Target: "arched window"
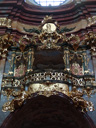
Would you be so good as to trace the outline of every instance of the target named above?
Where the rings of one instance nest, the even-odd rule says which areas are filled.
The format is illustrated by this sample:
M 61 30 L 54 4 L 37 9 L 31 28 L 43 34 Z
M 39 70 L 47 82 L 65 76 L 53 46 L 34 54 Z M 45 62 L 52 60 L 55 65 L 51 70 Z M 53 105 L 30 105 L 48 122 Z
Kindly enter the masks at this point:
M 42 6 L 57 6 L 66 2 L 67 1 L 69 0 L 34 0 L 36 3 Z

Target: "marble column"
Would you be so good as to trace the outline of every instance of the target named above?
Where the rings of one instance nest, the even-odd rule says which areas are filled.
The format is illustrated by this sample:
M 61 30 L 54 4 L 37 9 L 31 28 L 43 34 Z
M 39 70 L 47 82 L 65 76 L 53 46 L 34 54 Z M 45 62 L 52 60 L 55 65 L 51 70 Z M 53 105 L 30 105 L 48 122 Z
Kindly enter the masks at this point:
M 88 67 L 87 55 L 86 51 L 83 51 L 83 64 L 84 70 L 84 74 L 88 74 L 89 73 L 88 68 Z
M 12 53 L 12 59 L 10 63 L 10 68 L 9 75 L 12 76 L 14 75 L 14 70 L 15 62 L 16 54 L 14 50 Z
M 92 56 L 93 64 L 95 76 L 95 82 L 96 80 L 96 56 Z
M 93 67 L 95 75 L 95 85 L 96 83 L 96 47 L 91 47 L 91 52 L 93 64 Z
M 69 58 L 69 49 L 67 48 L 65 49 L 64 47 L 64 54 L 63 61 L 64 59 L 65 69 L 63 70 L 67 71 L 65 70 L 70 71 L 70 67 Z
M 4 68 L 5 68 L 6 56 L 4 57 L 0 60 L 0 94 L 1 92 L 1 87 L 3 76 Z
M 28 66 L 27 70 L 28 72 L 33 71 L 33 67 L 34 59 L 34 49 L 32 48 L 33 49 L 29 49 L 28 58 Z

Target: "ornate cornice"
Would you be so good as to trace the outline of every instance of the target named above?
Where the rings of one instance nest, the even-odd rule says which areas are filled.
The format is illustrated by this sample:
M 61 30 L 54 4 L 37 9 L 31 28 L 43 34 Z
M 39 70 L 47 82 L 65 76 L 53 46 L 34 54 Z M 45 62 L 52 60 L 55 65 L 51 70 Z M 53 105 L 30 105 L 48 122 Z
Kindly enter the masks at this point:
M 84 19 L 91 16 L 90 15 L 94 16 L 93 15 L 96 10 L 96 6 L 95 1 L 91 2 L 93 1 L 84 1 L 78 2 L 78 1 L 76 2 L 74 1 L 66 5 L 64 5 L 56 7 L 45 7 L 47 8 L 43 7 L 34 5 L 30 5 L 24 2 L 23 1 L 23 0 L 18 1 L 16 0 L 10 1 L 12 0 L 5 2 L 1 2 L 2 7 L 0 7 L 0 11 L 1 9 L 3 13 L 0 13 L 1 16 L 2 14 L 2 17 L 6 17 L 6 16 L 12 19 L 13 20 L 18 20 L 19 18 L 19 21 L 25 22 L 29 24 L 35 23 L 39 25 L 44 16 L 47 15 L 53 14 L 53 18 L 55 18 L 60 24 L 61 25 L 70 24 L 68 23 L 79 21 L 80 19 Z M 10 4 L 10 6 L 7 5 Z
M 35 5 L 30 5 L 26 3 L 22 0 L 18 1 L 19 0 L 11 0 L 9 1 L 4 1 L 0 2 L 1 5 L 0 10 L 0 19 L 8 19 L 8 22 L 11 22 L 10 26 L 12 26 L 10 30 L 9 27 L 6 23 L 6 25 L 0 25 L 0 27 L 3 27 L 0 32 L 0 34 L 4 34 L 7 30 L 7 32 L 15 33 L 13 34 L 18 33 L 17 35 L 21 35 L 19 33 L 23 34 L 26 32 L 22 29 L 25 27 L 27 29 L 33 29 L 34 27 L 34 25 L 38 29 L 40 24 L 42 20 L 45 16 L 46 15 L 50 15 L 52 14 L 54 19 L 60 24 L 62 30 L 64 27 L 69 29 L 75 27 L 75 29 L 71 31 L 71 34 L 72 33 L 76 32 L 83 31 L 85 30 L 86 32 L 92 30 L 92 31 L 96 31 L 95 26 L 96 21 L 95 23 L 96 15 L 95 17 L 96 8 L 95 10 L 96 6 L 95 1 L 74 1 L 66 5 L 64 5 L 56 7 L 43 7 Z M 26 34 L 27 34 L 31 35 L 27 32 Z M 70 32 L 67 32 L 69 34 Z

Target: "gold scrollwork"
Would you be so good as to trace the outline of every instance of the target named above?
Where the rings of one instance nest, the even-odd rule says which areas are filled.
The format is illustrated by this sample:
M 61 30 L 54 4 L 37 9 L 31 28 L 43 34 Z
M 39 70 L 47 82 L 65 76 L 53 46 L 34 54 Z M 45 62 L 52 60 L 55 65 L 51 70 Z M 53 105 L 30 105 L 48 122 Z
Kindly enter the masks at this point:
M 90 101 L 83 100 L 85 99 L 82 97 L 84 94 L 84 92 L 79 90 L 78 91 L 75 85 L 72 90 L 69 94 L 71 99 L 73 100 L 75 107 L 80 108 L 81 108 L 81 112 L 84 112 L 89 110 L 90 111 L 94 111 L 95 110 L 94 107 L 93 103 Z
M 12 23 L 11 19 L 4 18 L 0 18 L 0 26 L 5 26 L 9 28 L 11 27 L 11 23 Z

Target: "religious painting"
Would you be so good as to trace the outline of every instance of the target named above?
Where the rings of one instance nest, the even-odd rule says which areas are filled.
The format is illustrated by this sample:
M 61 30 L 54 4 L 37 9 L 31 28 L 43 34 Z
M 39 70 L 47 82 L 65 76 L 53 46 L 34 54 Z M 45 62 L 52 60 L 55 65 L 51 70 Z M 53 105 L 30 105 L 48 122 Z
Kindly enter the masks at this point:
M 83 68 L 81 65 L 81 68 L 79 64 L 75 62 L 75 64 L 74 62 L 71 66 L 71 70 L 72 74 L 77 75 L 83 75 L 83 71 L 84 73 Z
M 74 75 L 80 75 L 80 76 L 84 75 L 84 69 L 83 64 L 82 61 L 83 63 L 82 58 L 83 60 L 82 55 L 78 54 L 76 54 L 74 56 L 74 54 L 70 56 L 70 63 L 71 73 Z

